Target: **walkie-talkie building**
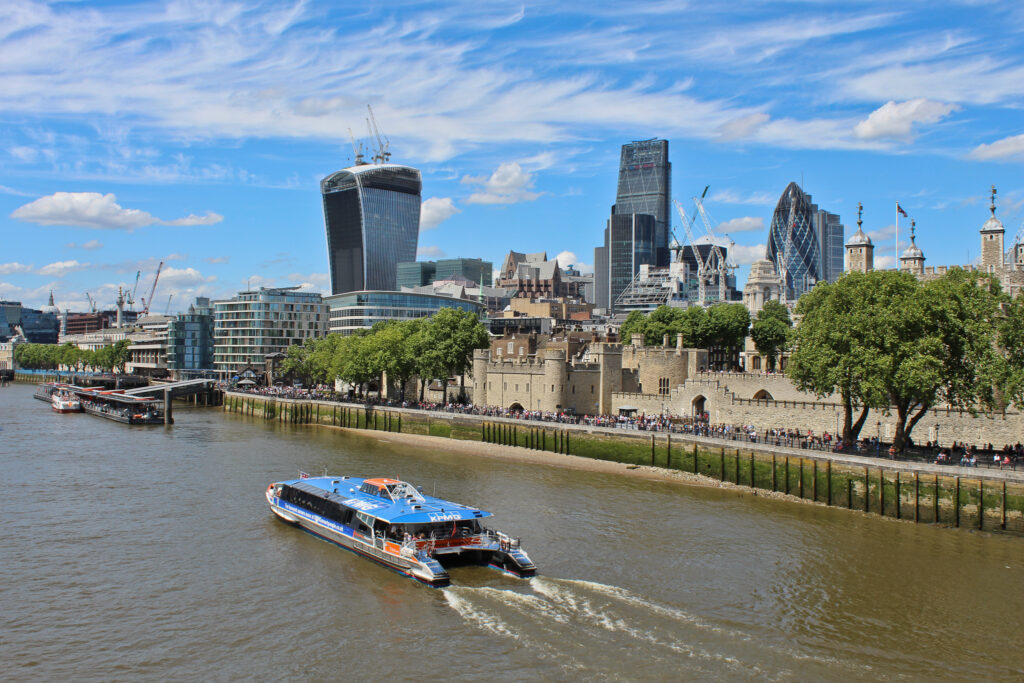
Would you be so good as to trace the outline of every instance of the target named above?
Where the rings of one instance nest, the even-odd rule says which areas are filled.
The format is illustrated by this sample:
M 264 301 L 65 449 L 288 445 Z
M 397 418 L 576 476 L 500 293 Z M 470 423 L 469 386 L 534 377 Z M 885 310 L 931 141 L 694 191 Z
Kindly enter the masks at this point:
M 421 200 L 421 174 L 417 169 L 394 164 L 364 164 L 345 169 L 326 177 L 321 183 L 327 239 L 332 295 L 363 290 L 396 290 L 397 263 L 415 261 L 418 240 Z
M 668 266 L 670 262 L 669 239 L 671 184 L 671 165 L 668 159 L 668 140 L 651 139 L 622 145 L 621 150 L 616 199 L 613 213 L 617 215 L 634 214 L 647 214 L 654 217 L 654 231 L 655 266 Z

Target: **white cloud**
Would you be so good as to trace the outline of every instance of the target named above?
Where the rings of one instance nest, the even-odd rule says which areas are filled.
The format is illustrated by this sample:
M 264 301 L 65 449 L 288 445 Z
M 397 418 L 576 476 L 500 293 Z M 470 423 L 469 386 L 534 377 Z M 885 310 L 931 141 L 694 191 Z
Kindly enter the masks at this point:
M 4 275 L 18 273 L 24 273 L 31 272 L 33 268 L 33 265 L 22 264 L 18 262 L 11 262 L 9 263 L 0 264 L 0 275 Z
M 256 290 L 262 287 L 275 287 L 277 282 L 276 278 L 265 277 L 254 273 L 241 283 L 250 290 Z
M 161 272 L 158 289 L 169 288 L 174 288 L 178 289 L 192 287 L 213 282 L 217 280 L 216 276 L 203 276 L 197 269 L 190 267 L 181 269 L 172 267 L 165 267 Z
M 777 198 L 766 192 L 757 192 L 742 196 L 739 192 L 729 189 L 719 191 L 714 192 L 710 198 L 711 201 L 729 204 L 760 205 L 770 206 L 776 203 Z
M 855 77 L 846 82 L 844 89 L 853 96 L 874 101 L 897 98 L 935 98 L 948 102 L 990 104 L 1008 100 L 1019 100 L 1021 93 L 1021 84 L 1024 80 L 1024 66 L 1014 65 L 988 55 L 969 59 L 952 59 L 907 65 L 903 64 L 889 65 Z
M 0 299 L 19 301 L 24 305 L 37 307 L 43 305 L 48 299 L 49 291 L 55 288 L 56 283 L 48 283 L 35 288 L 26 288 L 6 282 L 0 282 Z
M 465 201 L 469 204 L 510 204 L 534 200 L 543 194 L 530 191 L 534 183 L 533 174 L 523 170 L 518 162 L 503 162 L 488 178 L 468 176 L 464 176 L 460 181 L 465 184 L 481 185 L 483 189 L 474 193 Z
M 764 230 L 764 217 L 742 217 L 728 220 L 721 223 L 717 226 L 716 231 L 720 233 L 727 233 L 747 231 Z
M 896 234 L 896 229 L 895 222 L 879 229 L 865 232 L 873 242 L 884 242 L 894 238 Z M 906 229 L 909 229 L 909 224 Z
M 34 162 L 38 155 L 38 151 L 35 148 L 24 146 L 17 146 L 9 149 L 11 156 L 25 162 Z
M 209 225 L 215 224 L 220 222 L 224 219 L 221 215 L 207 210 L 207 213 L 203 216 L 192 214 L 183 218 L 166 221 L 156 221 L 161 224 L 171 226 L 186 226 Z
M 919 98 L 899 103 L 890 101 L 870 114 L 868 118 L 856 124 L 854 131 L 857 137 L 866 140 L 889 139 L 912 140 L 915 124 L 927 123 L 935 123 L 960 108 L 956 105 Z
M 5 194 L 17 196 L 23 196 L 27 197 L 32 195 L 29 193 L 17 190 L 17 189 L 2 185 L 0 185 L 0 193 Z
M 222 256 L 218 257 L 208 257 L 203 259 L 206 263 L 213 264 L 227 264 L 230 260 L 230 256 Z
M 433 228 L 454 215 L 461 212 L 454 204 L 451 198 L 431 197 L 422 202 L 420 218 L 420 231 L 428 230 Z
M 988 144 L 980 144 L 972 150 L 969 157 L 980 160 L 1003 160 L 1007 161 L 1018 160 L 1024 160 L 1024 134 L 1007 137 Z
M 42 225 L 60 225 L 104 229 L 118 229 L 130 231 L 156 223 L 168 225 L 204 225 L 219 222 L 223 217 L 210 212 L 204 217 L 191 216 L 173 221 L 163 221 L 142 210 L 125 208 L 119 205 L 113 193 L 103 194 L 92 192 L 57 192 L 51 195 L 39 198 L 14 210 L 10 217 Z
M 98 240 L 90 240 L 80 244 L 73 242 L 65 244 L 65 248 L 72 249 L 96 250 L 103 247 L 103 243 Z
M 766 252 L 766 244 L 761 244 L 748 246 L 744 245 L 735 244 L 730 247 L 728 254 L 728 259 L 739 266 L 749 265 L 761 259 L 765 258 Z
M 582 273 L 593 273 L 593 264 L 587 264 L 580 261 L 578 257 L 574 252 L 566 250 L 559 253 L 553 258 L 558 262 L 560 267 L 564 269 L 568 266 L 573 265 Z
M 296 273 L 292 273 L 287 276 L 292 285 L 298 285 L 305 291 L 325 292 L 329 290 L 330 284 L 330 279 L 328 273 L 312 273 L 306 274 Z
M 755 133 L 766 123 L 770 120 L 770 115 L 761 112 L 757 112 L 736 118 L 726 122 L 719 126 L 716 130 L 718 139 L 722 141 L 729 141 L 738 140 L 750 137 Z
M 417 248 L 417 258 L 435 259 L 436 258 L 445 258 L 447 253 L 437 246 L 421 246 Z
M 40 275 L 62 277 L 70 273 L 80 271 L 92 267 L 90 263 L 81 263 L 76 260 L 69 260 L 65 261 L 55 262 L 42 267 L 36 273 Z
M 893 255 L 876 255 L 873 259 L 873 267 L 877 270 L 883 270 L 893 268 L 896 262 L 896 257 Z

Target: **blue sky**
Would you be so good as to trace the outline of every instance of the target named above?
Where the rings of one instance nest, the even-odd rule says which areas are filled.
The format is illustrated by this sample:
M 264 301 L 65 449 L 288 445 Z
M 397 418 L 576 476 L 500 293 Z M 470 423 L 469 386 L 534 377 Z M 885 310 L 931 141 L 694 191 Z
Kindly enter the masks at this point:
M 736 242 L 735 259 L 745 266 L 762 255 L 773 206 L 789 181 L 799 181 L 821 207 L 839 214 L 852 234 L 859 200 L 881 265 L 892 265 L 896 200 L 914 217 L 928 266 L 974 262 L 992 183 L 1010 243 L 1024 221 L 1024 4 L 1007 2 L 581 3 L 442 3 L 44 2 L 5 0 L 0 15 L 0 297 L 41 306 L 52 288 L 59 306 L 84 311 L 87 291 L 103 305 L 112 305 L 118 286 L 132 287 L 141 269 L 140 295 L 148 290 L 158 261 L 166 261 L 152 309 L 178 311 L 196 295 L 227 296 L 247 286 L 299 284 L 325 292 L 328 268 L 318 179 L 352 162 L 349 130 L 367 143 L 366 105 L 371 103 L 395 160 L 423 170 L 424 219 L 419 242 L 423 257 L 481 257 L 499 263 L 508 250 L 542 251 L 590 270 L 614 194 L 620 144 L 658 136 L 670 140 L 674 196 L 685 204 L 710 184 L 708 213 Z M 901 218 L 900 242 L 906 242 L 908 221 Z

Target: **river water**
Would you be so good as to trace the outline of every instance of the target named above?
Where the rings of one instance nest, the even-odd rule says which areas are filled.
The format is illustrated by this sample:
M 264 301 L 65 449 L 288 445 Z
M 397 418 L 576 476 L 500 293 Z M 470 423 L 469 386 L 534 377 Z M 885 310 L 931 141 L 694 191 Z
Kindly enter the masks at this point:
M 32 386 L 0 388 L 0 466 L 4 475 L 0 553 L 0 655 L 4 680 L 315 680 L 394 679 L 798 680 L 1024 679 L 1024 539 L 928 527 L 711 489 L 458 455 L 437 447 L 395 446 L 370 433 L 344 434 L 330 429 L 265 422 L 205 408 L 177 408 L 173 427 L 131 427 L 85 415 L 58 415 L 32 397 Z M 482 568 L 454 568 L 452 588 L 431 589 L 287 525 L 269 512 L 263 494 L 268 483 L 325 467 L 333 474 L 399 476 L 448 498 L 494 511 L 493 526 L 519 536 L 542 574 L 526 582 Z

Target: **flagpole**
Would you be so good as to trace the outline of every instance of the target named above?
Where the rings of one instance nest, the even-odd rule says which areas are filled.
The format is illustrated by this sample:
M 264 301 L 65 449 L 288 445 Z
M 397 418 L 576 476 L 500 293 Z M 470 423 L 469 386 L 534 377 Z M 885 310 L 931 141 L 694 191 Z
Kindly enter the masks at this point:
M 895 258 L 895 268 L 898 272 L 899 268 L 899 253 L 898 236 L 899 232 L 898 227 L 899 223 L 900 207 L 897 200 L 896 205 L 897 209 L 895 221 L 896 231 L 896 236 L 894 252 Z

